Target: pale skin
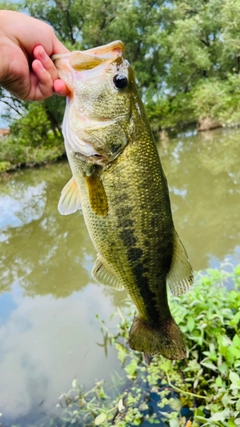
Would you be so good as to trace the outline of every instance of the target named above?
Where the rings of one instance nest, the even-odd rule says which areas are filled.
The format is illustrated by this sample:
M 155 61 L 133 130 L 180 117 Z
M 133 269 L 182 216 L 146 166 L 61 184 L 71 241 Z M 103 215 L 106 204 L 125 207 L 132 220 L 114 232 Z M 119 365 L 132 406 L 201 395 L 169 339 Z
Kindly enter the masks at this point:
M 28 16 L 21 13 L 7 10 L 0 10 L 0 54 L 1 58 L 0 65 L 0 85 L 19 99 L 36 101 L 45 99 L 56 93 L 62 96 L 67 96 L 68 90 L 64 82 L 58 78 L 58 73 L 50 57 L 54 54 L 63 54 L 68 52 L 65 46 L 58 40 L 51 27 L 47 24 L 37 19 Z

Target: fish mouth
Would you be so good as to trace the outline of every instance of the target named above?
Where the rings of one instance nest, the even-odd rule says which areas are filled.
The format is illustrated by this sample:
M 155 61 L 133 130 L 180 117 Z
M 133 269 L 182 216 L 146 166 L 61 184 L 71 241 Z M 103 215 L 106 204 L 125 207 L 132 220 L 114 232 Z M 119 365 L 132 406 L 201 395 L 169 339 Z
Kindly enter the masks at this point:
M 87 164 L 97 165 L 102 167 L 106 166 L 109 162 L 108 158 L 107 157 L 97 153 L 89 156 L 85 156 L 85 155 L 79 152 L 75 152 L 74 155 L 78 158 L 83 159 L 89 163 Z
M 91 143 L 89 141 L 85 141 L 83 137 L 79 137 L 75 136 L 70 128 L 70 134 L 68 129 L 68 132 L 63 131 L 66 142 L 67 140 L 71 150 L 77 158 L 85 159 L 86 161 L 93 164 L 97 164 L 101 166 L 106 166 L 110 162 L 114 160 L 119 155 L 122 150 L 121 147 L 116 147 L 116 150 L 114 151 L 106 147 L 104 149 L 100 146 L 101 142 L 97 138 L 93 137 L 95 141 Z M 98 149 L 94 148 L 94 142 L 98 144 Z
M 77 112 L 75 112 L 74 119 L 70 120 L 75 107 L 74 101 L 77 97 L 76 92 L 76 82 L 80 82 L 88 86 L 95 85 L 96 81 L 100 82 L 106 78 L 106 73 L 109 67 L 115 62 L 121 62 L 123 57 L 124 45 L 122 41 L 118 40 L 106 45 L 82 51 L 75 51 L 64 54 L 56 54 L 51 57 L 57 69 L 59 76 L 65 83 L 69 90 L 69 94 L 67 98 L 67 106 L 65 113 L 62 130 L 64 135 L 65 142 L 74 154 L 78 153 L 99 164 L 105 164 L 117 157 L 117 152 L 112 153 L 101 146 L 101 142 L 92 134 L 96 128 L 100 127 L 104 128 L 109 126 L 114 125 L 114 121 L 106 119 L 103 121 L 93 117 L 89 118 L 81 113 L 81 109 Z M 96 149 L 90 139 L 90 135 L 96 143 Z
M 54 54 L 51 58 L 55 64 L 58 70 L 61 78 L 61 69 L 64 68 L 64 64 L 68 63 L 74 70 L 79 71 L 86 71 L 96 67 L 101 64 L 104 63 L 108 64 L 112 62 L 123 55 L 124 49 L 124 45 L 122 41 L 118 40 L 106 45 L 90 49 L 83 51 L 75 51 L 64 54 Z
M 107 164 L 110 160 L 111 161 L 119 155 L 119 151 L 118 146 L 112 151 L 108 148 L 102 144 L 101 140 L 97 136 L 93 134 L 95 129 L 103 128 L 102 129 L 110 127 L 108 126 L 114 125 L 114 121 L 112 120 L 99 121 L 97 120 L 85 118 L 80 115 L 76 116 L 74 121 L 78 123 L 79 126 L 77 130 L 67 124 L 70 122 L 69 116 L 71 115 L 71 107 L 68 107 L 65 112 L 62 128 L 64 139 L 72 153 L 77 157 L 83 157 L 88 158 L 88 161 L 94 163 L 101 165 Z M 69 102 L 67 100 L 67 105 Z

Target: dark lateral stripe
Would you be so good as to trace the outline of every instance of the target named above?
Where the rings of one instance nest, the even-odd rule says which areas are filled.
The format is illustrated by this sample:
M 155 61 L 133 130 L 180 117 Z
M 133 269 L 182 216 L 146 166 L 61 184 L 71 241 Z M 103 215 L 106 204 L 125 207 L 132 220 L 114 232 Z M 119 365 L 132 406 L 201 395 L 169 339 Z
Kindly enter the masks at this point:
M 120 231 L 119 235 L 126 249 L 127 255 L 128 260 L 133 272 L 135 278 L 136 286 L 145 305 L 146 311 L 153 322 L 159 322 L 158 308 L 156 304 L 156 298 L 153 292 L 149 288 L 149 278 L 146 276 L 149 271 L 147 264 L 147 259 L 144 259 L 144 254 L 142 249 L 137 246 L 138 242 L 134 227 L 134 222 L 130 216 L 132 210 L 131 206 L 126 208 L 117 208 L 116 213 L 118 220 L 118 227 Z

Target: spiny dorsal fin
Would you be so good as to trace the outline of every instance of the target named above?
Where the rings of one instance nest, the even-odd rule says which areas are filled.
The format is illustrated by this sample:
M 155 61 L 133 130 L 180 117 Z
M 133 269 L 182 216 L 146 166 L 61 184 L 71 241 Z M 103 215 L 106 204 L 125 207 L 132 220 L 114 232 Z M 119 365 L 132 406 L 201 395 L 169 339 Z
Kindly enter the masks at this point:
M 106 194 L 101 180 L 98 174 L 96 173 L 91 174 L 93 175 L 87 176 L 85 177 L 89 198 L 90 204 L 94 213 L 100 216 L 106 216 L 108 212 L 108 203 Z
M 92 271 L 92 275 L 93 277 L 98 283 L 109 286 L 115 289 L 120 291 L 124 289 L 124 287 L 118 280 L 103 264 L 101 260 L 97 257 Z
M 187 292 L 193 283 L 193 271 L 188 256 L 184 247 L 176 231 L 175 230 L 174 237 L 174 249 L 171 266 L 170 270 L 167 276 L 167 283 L 171 291 L 175 295 L 179 295 Z
M 63 215 L 68 215 L 75 212 L 79 209 L 81 209 L 81 204 L 79 192 L 76 182 L 73 177 L 72 177 L 62 190 L 59 202 L 58 207 L 59 212 Z

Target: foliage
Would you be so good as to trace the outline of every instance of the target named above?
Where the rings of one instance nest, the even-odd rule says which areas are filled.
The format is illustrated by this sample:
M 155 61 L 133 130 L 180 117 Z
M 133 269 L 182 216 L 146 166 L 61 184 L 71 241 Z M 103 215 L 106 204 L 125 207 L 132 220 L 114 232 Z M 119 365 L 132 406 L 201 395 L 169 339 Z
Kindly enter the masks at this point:
M 10 162 L 6 161 L 0 161 L 0 173 L 6 172 L 6 171 L 10 170 L 12 166 Z
M 10 127 L 10 132 L 13 137 L 17 137 L 17 142 L 21 145 L 27 146 L 31 145 L 35 148 L 44 143 L 48 145 L 52 145 L 53 135 L 52 131 L 49 133 L 50 124 L 44 108 L 42 103 L 31 103 L 28 110 L 28 114 L 24 116 L 19 120 L 13 123 Z
M 210 269 L 205 273 L 197 276 L 195 285 L 191 291 L 182 297 L 172 299 L 171 306 L 173 314 L 185 337 L 188 351 L 188 359 L 181 361 L 170 361 L 161 356 L 154 356 L 149 366 L 142 358 L 141 354 L 129 350 L 127 343 L 128 332 L 134 311 L 131 305 L 125 318 L 119 310 L 120 321 L 117 335 L 113 335 L 102 321 L 101 325 L 105 344 L 109 343 L 115 347 L 125 372 L 124 378 L 117 379 L 118 396 L 113 400 L 107 396 L 102 382 L 98 382 L 92 390 L 85 392 L 74 379 L 70 392 L 60 397 L 58 406 L 65 407 L 61 426 L 73 425 L 78 427 L 99 425 L 105 426 L 116 425 L 120 427 L 162 425 L 173 427 L 192 427 L 209 426 L 232 427 L 240 425 L 240 296 L 240 265 L 231 273 Z M 234 290 L 226 291 L 225 282 L 236 285 Z M 53 420 L 51 426 L 59 426 L 60 420 Z
M 54 0 L 50 2 L 46 0 L 18 0 L 13 3 L 6 0 L 0 3 L 1 8 L 17 9 L 48 22 L 54 29 L 58 37 L 70 50 L 85 49 L 110 42 L 115 39 L 122 39 L 125 44 L 127 57 L 135 69 L 138 85 L 149 115 L 152 127 L 156 133 L 162 129 L 183 126 L 208 118 L 216 121 L 221 125 L 239 125 L 239 74 L 240 70 L 239 39 L 238 29 L 240 25 L 239 0 L 158 0 L 153 1 L 143 0 L 124 0 L 120 3 L 116 0 Z M 42 105 L 47 115 L 49 128 L 55 133 L 59 132 L 62 120 L 65 102 L 61 97 L 55 97 L 44 101 Z M 1 100 L 15 112 L 21 115 L 32 114 L 29 102 L 21 104 L 1 90 Z
M 193 95 L 192 103 L 196 116 L 200 119 L 207 117 L 217 120 L 221 123 L 229 126 L 238 125 L 240 124 L 240 115 L 239 111 L 240 105 L 240 80 L 239 75 L 233 75 L 229 74 L 226 81 L 221 81 L 215 78 L 204 81 L 199 80 Z
M 159 122 L 164 123 L 164 127 L 169 129 L 174 128 L 177 126 L 181 128 L 187 125 L 196 123 L 197 117 L 201 117 L 196 114 L 193 108 L 192 99 L 192 93 L 179 93 L 178 95 L 171 97 L 166 98 L 162 98 L 155 102 L 150 101 L 147 105 L 147 110 L 152 130 L 155 134 L 160 130 Z
M 10 136 L 6 138 L 2 138 L 0 144 L 0 162 L 3 163 L 2 170 L 4 165 L 8 170 L 12 168 L 16 165 L 26 165 L 37 164 L 52 160 L 54 160 L 63 154 L 64 150 L 60 131 L 56 132 L 51 129 L 50 122 L 47 116 L 43 103 L 31 103 L 28 110 L 28 113 L 20 119 L 14 122 L 10 127 Z

